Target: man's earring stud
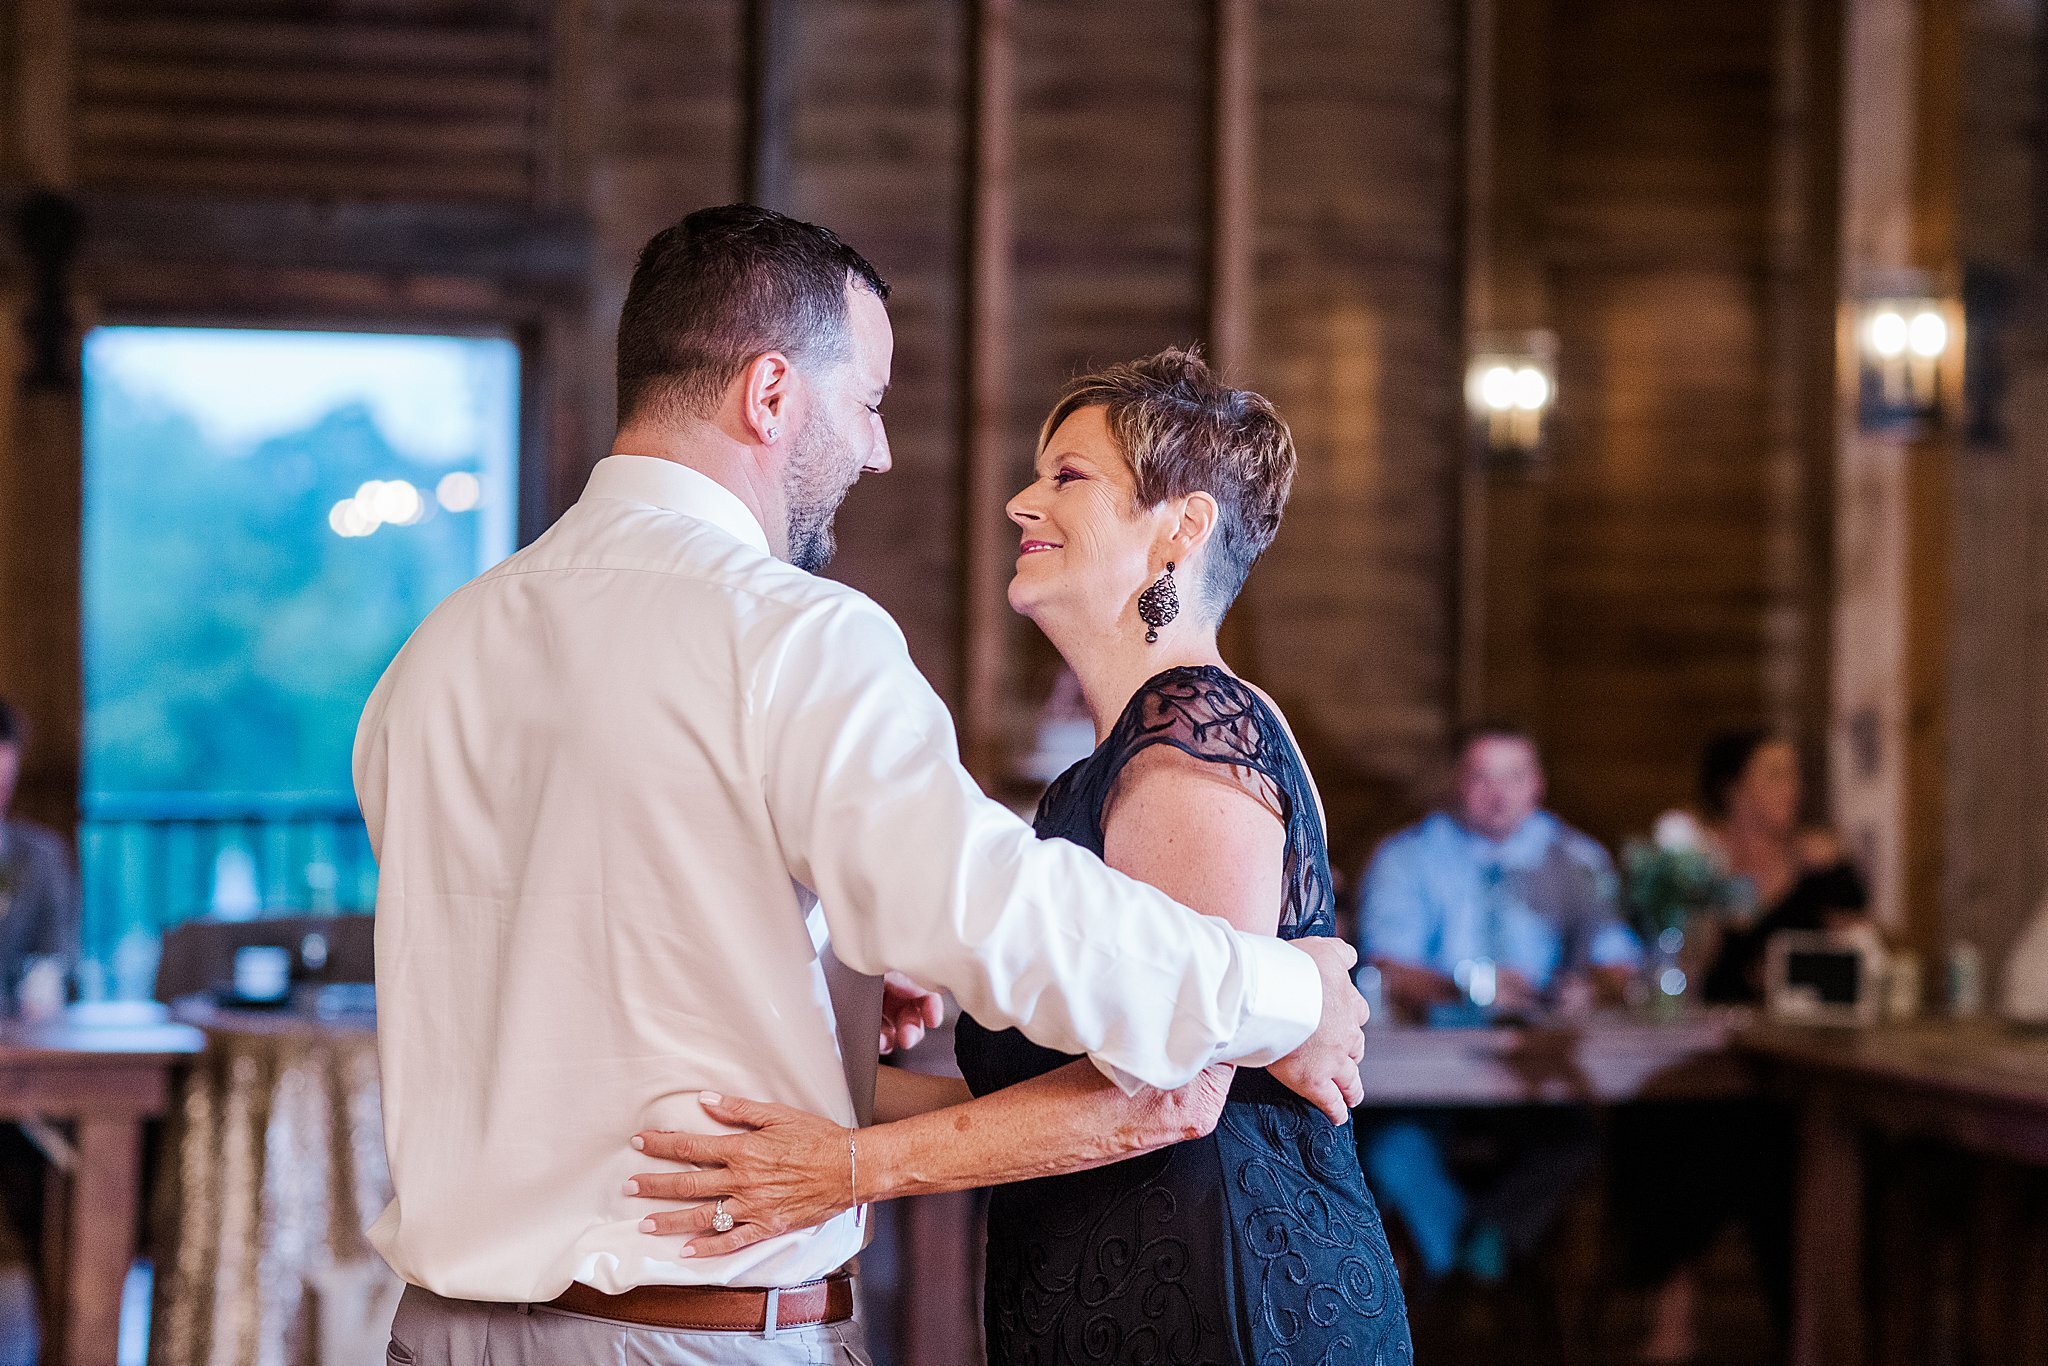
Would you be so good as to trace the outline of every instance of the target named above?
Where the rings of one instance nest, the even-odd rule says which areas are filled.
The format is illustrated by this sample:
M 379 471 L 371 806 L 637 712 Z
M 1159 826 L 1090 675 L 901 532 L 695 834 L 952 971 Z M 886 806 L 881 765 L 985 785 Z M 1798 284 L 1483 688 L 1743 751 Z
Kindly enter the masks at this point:
M 778 437 L 779 429 L 773 426 L 766 428 L 766 439 L 771 442 L 775 441 Z

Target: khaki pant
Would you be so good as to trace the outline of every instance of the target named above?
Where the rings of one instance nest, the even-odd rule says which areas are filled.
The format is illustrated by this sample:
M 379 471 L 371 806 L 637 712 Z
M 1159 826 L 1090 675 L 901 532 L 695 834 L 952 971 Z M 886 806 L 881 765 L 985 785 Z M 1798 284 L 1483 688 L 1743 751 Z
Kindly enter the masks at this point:
M 782 1329 L 772 1338 L 760 1333 L 678 1331 L 631 1325 L 536 1306 L 448 1300 L 411 1285 L 405 1291 L 393 1323 L 386 1366 L 726 1366 L 871 1366 L 857 1320 L 810 1328 Z

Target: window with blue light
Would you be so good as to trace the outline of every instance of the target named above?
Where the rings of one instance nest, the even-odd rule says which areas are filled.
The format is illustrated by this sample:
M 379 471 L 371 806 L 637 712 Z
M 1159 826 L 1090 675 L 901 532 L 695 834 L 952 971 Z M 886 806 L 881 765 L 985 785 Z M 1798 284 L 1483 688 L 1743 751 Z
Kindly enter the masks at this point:
M 163 927 L 191 917 L 368 909 L 375 883 L 352 793 L 349 760 L 355 725 L 371 687 L 410 632 L 438 601 L 516 547 L 519 351 L 506 338 L 114 325 L 91 331 L 84 348 L 85 511 L 83 585 L 85 716 L 81 851 L 86 883 L 84 950 L 108 994 L 133 994 L 150 941 Z

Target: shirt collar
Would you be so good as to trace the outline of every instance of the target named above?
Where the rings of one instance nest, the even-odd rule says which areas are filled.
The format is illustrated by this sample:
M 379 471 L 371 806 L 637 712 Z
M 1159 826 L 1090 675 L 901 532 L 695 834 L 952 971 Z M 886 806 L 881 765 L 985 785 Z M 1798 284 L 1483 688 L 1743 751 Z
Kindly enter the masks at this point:
M 600 459 L 589 476 L 582 498 L 611 498 L 643 503 L 704 521 L 765 554 L 772 553 L 763 527 L 738 496 L 702 472 L 674 461 L 659 458 L 620 454 Z

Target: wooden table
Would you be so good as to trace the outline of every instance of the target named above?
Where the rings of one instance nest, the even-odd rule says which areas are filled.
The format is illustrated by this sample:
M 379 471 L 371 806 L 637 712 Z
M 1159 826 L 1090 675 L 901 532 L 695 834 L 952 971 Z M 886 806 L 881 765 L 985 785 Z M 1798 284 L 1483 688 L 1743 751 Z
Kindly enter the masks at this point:
M 1757 1083 L 1732 1040 L 1748 1018 L 1739 1012 L 1709 1011 L 1658 1024 L 1630 1016 L 1601 1014 L 1575 1024 L 1522 1028 L 1415 1028 L 1374 1024 L 1366 1034 L 1364 1109 L 1590 1104 L 1608 1105 L 1647 1100 L 1701 1100 L 1752 1093 Z M 980 1236 L 976 1192 L 909 1199 L 883 1217 L 894 1219 L 901 1263 L 892 1280 L 917 1292 L 898 1296 L 896 1322 L 876 1335 L 894 1332 L 897 1358 L 905 1366 L 955 1366 L 979 1360 Z M 944 1071 L 953 1067 L 951 1022 L 906 1059 L 918 1071 Z
M 1756 1060 L 1767 1083 L 1800 1105 L 1802 1116 L 1801 1166 L 1795 1230 L 1796 1261 L 1792 1359 L 1795 1366 L 1862 1366 L 1866 1359 L 1863 1283 L 1865 1178 L 1863 1148 L 1867 1135 L 1930 1139 L 1982 1156 L 2048 1169 L 2048 1037 L 2013 1034 L 1997 1025 L 1944 1023 L 1863 1030 L 1830 1030 L 1759 1024 L 1741 1031 L 1737 1043 Z
M 1708 1099 L 1752 1093 L 1756 1082 L 1731 1041 L 1749 1017 L 1737 1012 L 1709 1011 L 1658 1024 L 1622 1015 L 1600 1015 L 1578 1023 L 1512 1028 L 1421 1028 L 1369 1025 L 1362 1071 L 1366 1093 L 1363 1108 L 1498 1106 L 1537 1104 L 1602 1105 L 1651 1100 Z
M 59 1022 L 41 1025 L 0 1024 L 0 1119 L 70 1124 L 76 1159 L 68 1175 L 59 1264 L 49 1267 L 61 1312 L 45 1328 L 44 1360 L 74 1366 L 105 1366 L 116 1359 L 122 1289 L 133 1255 L 141 1172 L 142 1123 L 167 1112 L 175 1068 L 203 1047 L 199 1031 L 173 1024 L 97 1028 Z

